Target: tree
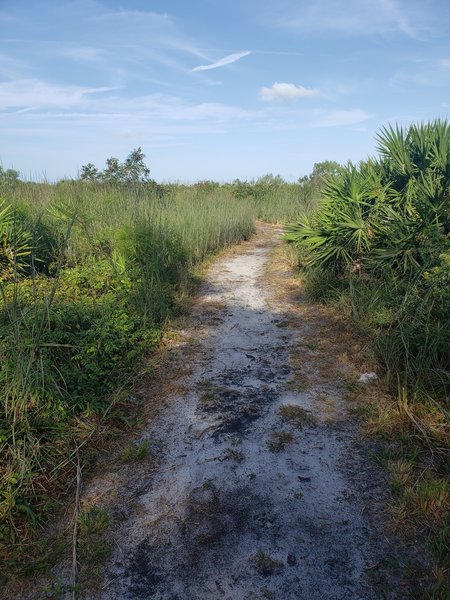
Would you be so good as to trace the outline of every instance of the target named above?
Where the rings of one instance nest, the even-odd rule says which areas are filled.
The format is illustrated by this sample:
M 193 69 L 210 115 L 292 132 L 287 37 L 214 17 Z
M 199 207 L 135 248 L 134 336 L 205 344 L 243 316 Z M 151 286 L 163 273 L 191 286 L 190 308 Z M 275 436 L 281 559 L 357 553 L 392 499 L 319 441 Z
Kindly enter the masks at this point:
M 98 170 L 93 163 L 89 163 L 86 165 L 82 166 L 81 171 L 80 178 L 84 181 L 88 181 L 93 182 L 101 180 L 101 176 Z
M 111 157 L 106 160 L 106 166 L 103 171 L 99 171 L 93 163 L 89 163 L 81 168 L 80 178 L 84 181 L 95 182 L 122 183 L 142 183 L 150 181 L 150 170 L 144 162 L 145 155 L 142 151 L 141 146 L 131 152 L 122 164 L 116 157 Z
M 149 180 L 150 170 L 144 162 L 145 156 L 140 146 L 132 151 L 125 161 L 122 167 L 122 175 L 126 181 L 131 181 L 135 182 L 137 181 L 144 182 Z
M 315 190 L 321 190 L 329 179 L 342 173 L 344 167 L 335 161 L 328 160 L 320 162 L 314 164 L 312 174 L 298 178 L 298 182 L 302 187 L 311 184 Z
M 0 164 L 0 182 L 3 183 L 15 183 L 19 181 L 20 173 L 16 170 L 11 168 L 5 170 Z
M 259 185 L 276 187 L 282 185 L 286 183 L 280 174 L 274 175 L 272 173 L 268 173 L 258 178 L 255 183 Z

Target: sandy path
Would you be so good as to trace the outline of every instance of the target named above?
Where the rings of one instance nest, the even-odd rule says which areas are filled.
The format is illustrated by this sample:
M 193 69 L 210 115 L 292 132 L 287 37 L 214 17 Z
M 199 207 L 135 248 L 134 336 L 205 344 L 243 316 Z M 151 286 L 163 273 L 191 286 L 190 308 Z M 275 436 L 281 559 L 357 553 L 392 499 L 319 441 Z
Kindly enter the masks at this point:
M 366 600 L 384 597 L 371 587 L 368 576 L 371 567 L 381 560 L 385 548 L 374 540 L 373 521 L 366 516 L 369 498 L 379 492 L 372 473 L 361 474 L 362 457 L 355 430 L 349 422 L 339 386 L 333 378 L 318 378 L 302 392 L 290 360 L 305 330 L 289 326 L 289 303 L 278 301 L 273 288 L 265 280 L 265 269 L 270 250 L 279 237 L 279 232 L 262 232 L 242 253 L 219 260 L 212 266 L 192 318 L 192 328 L 183 334 L 187 340 L 196 335 L 198 345 L 189 374 L 172 373 L 174 384 L 185 391 L 175 396 L 143 436 L 159 447 L 160 464 L 144 487 L 137 485 L 134 502 L 115 535 L 115 550 L 106 570 L 101 600 L 123 599 L 196 600 L 243 599 Z M 314 371 L 314 360 L 305 353 L 303 368 Z M 327 395 L 326 411 L 317 400 L 318 394 Z M 285 417 L 294 419 L 294 424 L 280 415 L 279 409 L 287 404 Z

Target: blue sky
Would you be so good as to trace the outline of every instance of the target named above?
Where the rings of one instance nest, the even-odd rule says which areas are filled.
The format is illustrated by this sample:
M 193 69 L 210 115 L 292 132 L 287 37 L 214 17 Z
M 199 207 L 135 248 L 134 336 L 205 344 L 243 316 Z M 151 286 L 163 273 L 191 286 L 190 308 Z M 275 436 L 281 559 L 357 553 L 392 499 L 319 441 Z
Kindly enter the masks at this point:
M 450 0 L 219 0 L 44 1 L 0 0 L 0 160 L 4 167 L 16 167 L 26 178 L 76 177 L 80 167 L 90 161 L 101 167 L 110 155 L 123 160 L 132 149 L 141 145 L 153 177 L 159 181 L 177 181 L 249 179 L 271 172 L 292 180 L 310 172 L 314 163 L 322 160 L 357 161 L 375 153 L 375 134 L 382 125 L 448 117 L 450 113 Z

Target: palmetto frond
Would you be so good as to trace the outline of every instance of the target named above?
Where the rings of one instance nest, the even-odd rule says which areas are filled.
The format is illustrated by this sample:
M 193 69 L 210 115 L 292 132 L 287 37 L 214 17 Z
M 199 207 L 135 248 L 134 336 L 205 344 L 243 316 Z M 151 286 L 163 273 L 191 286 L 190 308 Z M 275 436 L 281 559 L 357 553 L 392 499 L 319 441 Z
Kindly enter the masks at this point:
M 427 124 L 416 125 L 406 128 L 388 126 L 382 129 L 377 137 L 380 159 L 371 159 L 356 166 L 350 163 L 336 176 L 329 179 L 323 191 L 323 201 L 316 215 L 307 222 L 298 223 L 289 229 L 288 238 L 310 253 L 310 262 L 341 273 L 356 261 L 371 269 L 382 269 L 388 266 L 403 273 L 423 269 L 435 259 L 448 243 L 450 228 L 450 125 L 444 121 L 435 121 Z
M 24 268 L 26 258 L 30 255 L 32 250 L 31 241 L 31 234 L 23 229 L 14 217 L 14 214 L 10 206 L 6 205 L 4 201 L 0 201 L 0 282 L 9 280 L 21 272 Z

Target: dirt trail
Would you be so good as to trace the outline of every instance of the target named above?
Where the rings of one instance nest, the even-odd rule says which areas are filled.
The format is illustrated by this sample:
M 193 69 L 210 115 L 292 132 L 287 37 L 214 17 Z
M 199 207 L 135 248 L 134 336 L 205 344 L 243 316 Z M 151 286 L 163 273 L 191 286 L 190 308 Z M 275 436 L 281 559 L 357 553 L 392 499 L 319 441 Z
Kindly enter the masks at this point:
M 292 327 L 290 321 L 294 306 L 276 296 L 277 290 L 266 281 L 268 256 L 281 233 L 263 229 L 253 241 L 243 246 L 242 253 L 220 259 L 211 268 L 178 353 L 193 362 L 188 375 L 175 365 L 171 374 L 175 388 L 181 389 L 142 436 L 158 449 L 159 464 L 145 479 L 145 470 L 127 486 L 131 498 L 115 534 L 113 555 L 106 567 L 101 600 L 125 599 L 192 600 L 238 600 L 263 599 L 286 600 L 370 600 L 384 597 L 401 598 L 375 589 L 368 577 L 387 551 L 375 529 L 371 500 L 379 494 L 380 478 L 367 468 L 367 463 L 342 397 L 342 384 L 333 376 L 315 376 L 314 351 L 303 346 L 303 357 L 298 350 L 308 325 Z M 187 349 L 195 337 L 197 349 L 192 354 Z M 300 362 L 302 377 L 298 376 Z

